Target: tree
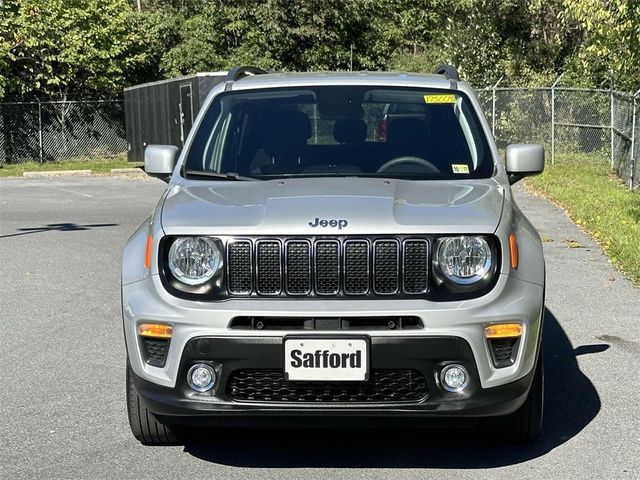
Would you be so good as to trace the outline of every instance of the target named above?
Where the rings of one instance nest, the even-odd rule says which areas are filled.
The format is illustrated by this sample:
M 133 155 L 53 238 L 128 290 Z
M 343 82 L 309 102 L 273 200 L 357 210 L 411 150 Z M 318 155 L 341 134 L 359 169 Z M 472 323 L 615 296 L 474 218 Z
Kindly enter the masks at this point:
M 597 85 L 608 81 L 610 69 L 616 74 L 618 88 L 635 89 L 640 88 L 640 0 L 610 0 L 605 2 L 597 0 L 565 0 L 566 13 L 579 23 L 584 32 L 584 39 L 578 49 L 577 54 L 568 61 L 568 67 L 573 76 L 588 85 Z
M 270 69 L 299 70 L 311 70 L 348 69 L 350 65 L 350 49 L 354 45 L 354 68 L 379 68 L 384 65 L 376 47 L 380 46 L 380 40 L 373 44 L 367 42 L 375 37 L 370 36 L 372 16 L 378 12 L 374 7 L 378 2 L 369 1 L 347 2 L 340 0 L 313 0 L 293 2 L 283 0 L 255 1 L 241 2 L 220 1 L 207 3 L 202 10 L 184 21 L 180 29 L 180 41 L 166 53 L 161 62 L 161 69 L 168 74 L 187 73 L 204 69 L 225 69 L 241 63 L 250 63 Z
M 488 85 L 504 75 L 506 82 L 523 85 L 547 85 L 563 70 L 586 85 L 599 84 L 608 77 L 609 68 L 618 71 L 618 87 L 635 90 L 640 73 L 640 0 L 241 0 L 0 0 L 0 97 L 35 96 L 54 98 L 114 95 L 128 85 L 207 70 L 224 70 L 238 64 L 250 64 L 273 70 L 348 70 L 382 70 L 431 71 L 437 63 L 457 64 L 463 76 L 477 86 Z
M 128 71 L 144 58 L 136 48 L 140 43 L 140 35 L 130 27 L 131 23 L 132 8 L 128 0 L 5 0 L 3 10 L 11 12 L 0 24 L 0 45 L 9 46 L 3 70 L 5 94 L 16 96 L 39 96 L 61 99 L 77 96 L 97 95 L 101 96 L 118 94 L 126 83 Z
M 5 90 L 8 86 L 10 74 L 10 65 L 12 50 L 16 48 L 15 39 L 12 35 L 9 35 L 10 28 L 17 13 L 17 5 L 14 3 L 0 2 L 0 99 L 4 97 Z

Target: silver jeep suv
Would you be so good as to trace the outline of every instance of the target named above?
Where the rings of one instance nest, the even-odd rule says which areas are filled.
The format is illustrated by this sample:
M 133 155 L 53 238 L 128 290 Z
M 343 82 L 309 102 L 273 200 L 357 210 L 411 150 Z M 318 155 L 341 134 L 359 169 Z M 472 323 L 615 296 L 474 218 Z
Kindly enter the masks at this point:
M 450 65 L 430 74 L 378 73 L 266 73 L 254 68 L 234 68 L 227 80 L 211 91 L 181 152 L 174 146 L 149 145 L 145 152 L 145 172 L 169 182 L 153 214 L 135 232 L 124 249 L 122 280 L 123 325 L 127 348 L 128 414 L 134 436 L 145 444 L 174 443 L 179 425 L 205 425 L 232 417 L 255 423 L 266 418 L 280 422 L 298 417 L 397 419 L 403 417 L 485 417 L 480 423 L 502 426 L 514 441 L 531 441 L 539 432 L 542 418 L 543 382 L 541 335 L 544 310 L 545 269 L 540 237 L 513 200 L 510 184 L 544 169 L 543 147 L 521 144 L 507 146 L 504 165 L 475 94 Z M 391 111 L 409 111 L 411 115 L 387 115 Z

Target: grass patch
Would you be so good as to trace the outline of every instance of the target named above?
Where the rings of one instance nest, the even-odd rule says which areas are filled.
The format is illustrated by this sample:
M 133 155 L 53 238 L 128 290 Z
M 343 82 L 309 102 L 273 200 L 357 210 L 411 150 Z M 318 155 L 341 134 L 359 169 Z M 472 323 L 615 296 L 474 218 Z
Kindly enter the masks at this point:
M 640 286 L 640 193 L 629 191 L 608 167 L 600 162 L 593 164 L 573 158 L 554 165 L 547 165 L 542 175 L 527 179 L 526 184 L 529 188 L 542 194 L 564 208 L 574 222 L 585 229 L 601 244 L 613 263 L 631 279 L 635 284 Z
M 62 161 L 41 163 L 37 162 L 28 162 L 16 164 L 0 164 L 0 177 L 17 176 L 22 176 L 23 172 L 44 171 L 73 170 L 90 170 L 94 173 L 107 173 L 114 168 L 132 168 L 140 166 L 140 163 L 127 162 L 126 155 L 113 157 L 94 159 L 81 158 Z

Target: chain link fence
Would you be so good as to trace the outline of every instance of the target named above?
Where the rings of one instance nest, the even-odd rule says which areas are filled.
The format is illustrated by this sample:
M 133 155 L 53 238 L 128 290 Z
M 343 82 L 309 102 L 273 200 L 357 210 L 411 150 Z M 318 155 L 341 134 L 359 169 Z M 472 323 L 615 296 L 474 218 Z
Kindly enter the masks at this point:
M 499 87 L 499 82 L 494 87 L 477 90 L 478 97 L 500 148 L 515 142 L 543 143 L 552 163 L 571 161 L 610 165 L 632 190 L 640 190 L 640 90 L 636 94 L 600 89 L 583 89 L 562 87 L 532 88 Z M 28 161 L 54 161 L 78 158 L 99 158 L 121 154 L 127 151 L 123 102 L 118 100 L 102 101 L 0 103 L 0 163 L 20 163 Z
M 493 131 L 499 147 L 504 148 L 511 143 L 539 143 L 544 145 L 551 163 L 574 161 L 611 166 L 630 189 L 640 191 L 640 116 L 639 101 L 640 91 L 633 94 L 613 90 L 558 87 L 540 88 L 524 88 L 498 87 L 497 83 L 494 87 L 477 90 L 478 97 Z
M 29 161 L 55 161 L 80 158 L 102 158 L 124 153 L 127 149 L 125 122 L 124 105 L 121 100 L 108 101 L 31 102 L 0 103 L 0 163 L 21 163 Z

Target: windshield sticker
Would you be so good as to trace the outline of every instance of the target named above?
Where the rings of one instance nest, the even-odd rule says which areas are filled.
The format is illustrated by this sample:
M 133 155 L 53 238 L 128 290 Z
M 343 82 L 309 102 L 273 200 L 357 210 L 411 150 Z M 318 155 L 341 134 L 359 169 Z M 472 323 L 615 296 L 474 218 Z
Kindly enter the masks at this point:
M 430 104 L 452 104 L 456 103 L 456 99 L 455 95 L 451 94 L 431 94 L 429 95 L 424 95 L 425 103 Z
M 469 174 L 469 169 L 468 165 L 462 164 L 452 164 L 453 173 L 458 174 Z

